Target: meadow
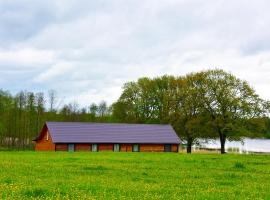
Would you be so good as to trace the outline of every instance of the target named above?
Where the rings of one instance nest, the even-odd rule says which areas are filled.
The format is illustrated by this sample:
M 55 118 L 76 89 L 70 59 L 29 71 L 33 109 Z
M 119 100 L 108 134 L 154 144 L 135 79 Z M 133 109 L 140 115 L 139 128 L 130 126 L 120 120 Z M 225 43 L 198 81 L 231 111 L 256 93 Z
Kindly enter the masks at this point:
M 194 154 L 190 155 L 174 153 L 115 153 L 111 152 L 83 153 L 54 152 L 50 153 L 46 152 L 0 152 L 0 198 L 3 199 L 228 199 L 270 199 L 270 155 L 242 155 Z

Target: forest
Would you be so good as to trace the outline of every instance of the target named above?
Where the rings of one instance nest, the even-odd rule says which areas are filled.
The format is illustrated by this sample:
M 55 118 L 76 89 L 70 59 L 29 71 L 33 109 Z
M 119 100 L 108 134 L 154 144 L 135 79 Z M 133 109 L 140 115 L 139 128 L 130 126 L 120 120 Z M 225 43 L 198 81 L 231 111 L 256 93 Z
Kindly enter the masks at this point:
M 225 153 L 225 146 L 226 140 L 241 140 L 242 137 L 270 137 L 269 101 L 263 100 L 247 82 L 239 79 L 232 74 L 221 70 L 218 69 L 214 70 L 209 70 L 192 73 L 182 76 L 165 76 L 153 78 L 144 77 L 132 82 L 125 83 L 123 87 L 122 93 L 118 100 L 109 106 L 105 100 L 98 103 L 89 102 L 89 107 L 82 107 L 77 101 L 62 105 L 60 99 L 57 94 L 56 90 L 51 90 L 46 93 L 36 93 L 29 91 L 21 91 L 16 94 L 12 94 L 4 89 L 0 89 L 0 149 L 32 149 L 34 145 L 32 141 L 38 134 L 45 121 L 92 122 L 131 123 L 142 123 L 171 124 L 177 133 L 187 146 L 187 152 L 191 153 L 191 146 L 196 143 L 198 138 L 210 139 L 213 138 L 219 138 L 221 142 L 221 153 Z

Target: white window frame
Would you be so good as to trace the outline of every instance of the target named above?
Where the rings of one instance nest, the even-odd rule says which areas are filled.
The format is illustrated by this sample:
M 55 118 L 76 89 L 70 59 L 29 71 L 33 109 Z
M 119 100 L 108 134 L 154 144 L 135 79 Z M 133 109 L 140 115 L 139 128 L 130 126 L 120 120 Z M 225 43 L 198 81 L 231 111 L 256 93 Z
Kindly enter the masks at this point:
M 74 152 L 75 150 L 75 144 L 71 143 L 69 144 L 68 145 L 68 152 Z M 70 146 L 74 146 L 73 147 L 72 151 L 70 151 Z
M 120 144 L 114 144 L 113 149 L 114 152 L 120 152 Z
M 91 151 L 94 152 L 98 152 L 98 144 L 92 144 L 91 147 Z M 95 149 L 94 147 L 95 145 Z
M 139 144 L 134 144 L 132 146 L 132 152 L 140 152 L 140 145 Z M 133 150 L 135 149 L 134 146 L 136 145 L 137 147 L 137 151 Z

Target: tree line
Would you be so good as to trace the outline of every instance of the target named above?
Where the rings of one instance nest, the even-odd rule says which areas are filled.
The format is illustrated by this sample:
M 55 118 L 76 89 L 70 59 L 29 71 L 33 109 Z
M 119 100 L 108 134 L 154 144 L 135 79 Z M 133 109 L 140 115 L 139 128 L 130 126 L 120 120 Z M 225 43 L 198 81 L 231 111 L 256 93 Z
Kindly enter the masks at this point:
M 48 94 L 22 91 L 15 95 L 11 95 L 8 91 L 0 90 L 0 143 L 3 148 L 14 148 L 21 149 L 32 148 L 33 144 L 32 141 L 37 135 L 45 121 L 65 121 L 88 122 L 112 122 L 135 123 L 170 124 L 172 125 L 182 140 L 186 142 L 187 146 L 187 152 L 191 152 L 192 145 L 197 142 L 199 138 L 208 139 L 219 138 L 221 143 L 221 153 L 225 153 L 225 144 L 226 140 L 239 140 L 243 137 L 270 137 L 269 102 L 262 99 L 256 94 L 254 89 L 245 81 L 239 79 L 230 73 L 217 69 L 188 74 L 184 76 L 163 76 L 150 79 L 146 77 L 138 79 L 136 82 L 129 82 L 124 84 L 122 93 L 118 100 L 110 106 L 104 101 L 98 104 L 92 103 L 87 107 L 81 108 L 77 102 L 62 105 L 54 90 L 49 91 Z
M 111 114 L 110 108 L 104 100 L 98 104 L 92 103 L 89 107 L 81 108 L 77 102 L 74 102 L 60 106 L 61 103 L 54 90 L 50 90 L 46 96 L 44 93 L 35 93 L 26 91 L 22 91 L 13 96 L 7 91 L 0 90 L 0 147 L 4 148 L 21 149 L 29 149 L 33 148 L 33 144 L 32 140 L 36 137 L 46 121 L 60 121 L 65 122 L 69 121 L 74 122 L 110 122 Z

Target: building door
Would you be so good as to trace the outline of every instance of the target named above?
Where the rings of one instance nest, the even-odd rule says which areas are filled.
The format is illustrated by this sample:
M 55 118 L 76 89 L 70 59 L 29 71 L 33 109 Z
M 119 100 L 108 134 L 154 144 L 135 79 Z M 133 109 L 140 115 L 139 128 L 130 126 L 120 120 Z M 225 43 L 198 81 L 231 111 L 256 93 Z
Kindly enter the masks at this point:
M 68 144 L 68 151 L 70 152 L 74 152 L 74 144 Z
M 165 144 L 164 147 L 164 152 L 171 152 L 171 144 Z

